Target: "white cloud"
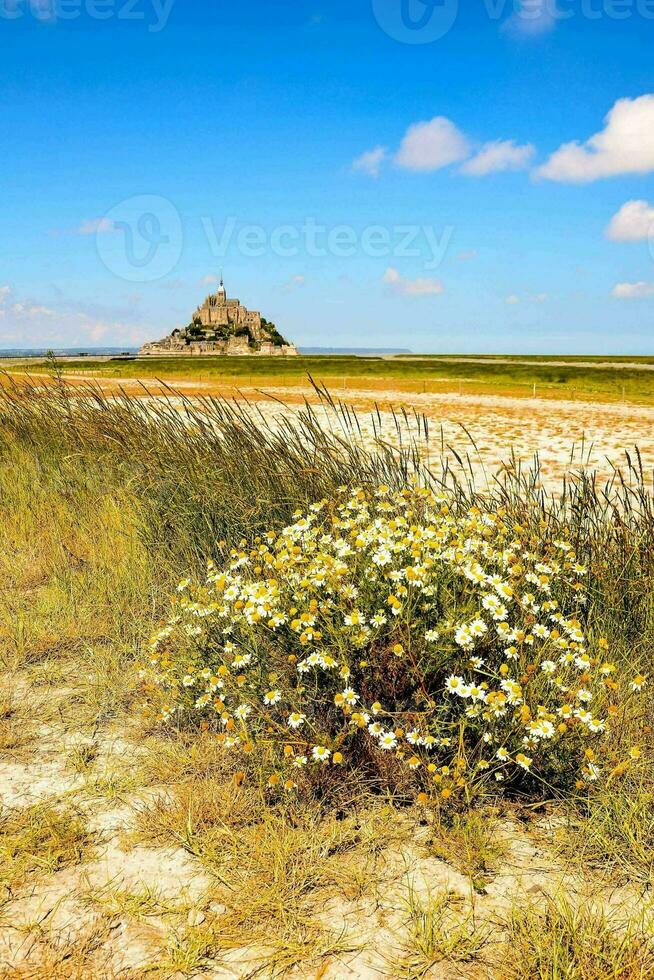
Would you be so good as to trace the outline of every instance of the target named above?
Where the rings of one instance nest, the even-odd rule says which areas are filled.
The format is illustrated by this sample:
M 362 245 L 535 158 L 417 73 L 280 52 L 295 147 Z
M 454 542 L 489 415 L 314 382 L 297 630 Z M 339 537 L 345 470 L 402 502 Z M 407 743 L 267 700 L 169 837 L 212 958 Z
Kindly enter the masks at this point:
M 352 170 L 365 173 L 371 176 L 377 178 L 380 172 L 381 166 L 387 155 L 387 149 L 381 146 L 378 146 L 373 149 L 363 153 L 352 162 Z
M 443 294 L 445 290 L 443 284 L 440 280 L 431 278 L 423 278 L 409 279 L 402 277 L 397 269 L 390 267 L 386 269 L 383 277 L 383 281 L 399 294 L 407 296 L 420 297 Z
M 218 283 L 218 279 L 215 275 L 211 274 L 207 274 L 199 280 L 199 285 L 205 286 L 209 286 Z
M 440 116 L 428 121 L 416 123 L 409 127 L 394 159 L 398 166 L 414 171 L 425 172 L 434 171 L 466 159 L 470 153 L 470 144 L 467 137 L 447 118 Z
M 512 295 L 507 296 L 505 301 L 507 305 L 516 305 L 520 303 L 520 300 L 518 296 L 514 294 L 510 294 Z
M 80 235 L 103 234 L 115 231 L 114 222 L 106 218 L 98 218 L 83 222 L 76 230 L 76 234 Z
M 654 95 L 647 94 L 633 100 L 626 98 L 617 101 L 605 118 L 605 128 L 583 143 L 575 141 L 564 144 L 550 156 L 546 162 L 535 171 L 535 175 L 550 180 L 581 183 L 623 174 L 645 174 L 654 170 Z
M 654 297 L 654 283 L 642 281 L 638 282 L 632 283 L 625 282 L 616 284 L 611 293 L 614 298 L 623 299 L 638 299 Z
M 10 312 L 19 318 L 26 319 L 37 317 L 38 318 L 56 316 L 56 312 L 42 305 L 32 303 L 14 303 L 10 309 Z
M 510 170 L 520 170 L 528 167 L 535 153 L 535 149 L 532 144 L 518 145 L 514 140 L 496 140 L 485 144 L 473 158 L 464 163 L 460 172 L 469 176 L 483 176 L 495 172 Z
M 4 303 L 6 298 L 11 292 L 11 288 L 6 285 L 0 287 L 0 304 Z
M 606 230 L 606 236 L 613 241 L 637 241 L 647 239 L 654 234 L 654 209 L 646 200 L 632 200 L 625 203 L 613 217 Z
M 530 37 L 541 35 L 549 32 L 556 26 L 557 16 L 557 9 L 556 0 L 516 0 L 516 8 L 514 12 L 503 24 L 503 30 L 515 35 Z
M 471 249 L 460 252 L 456 258 L 460 261 L 469 261 L 473 259 L 478 255 L 477 250 Z

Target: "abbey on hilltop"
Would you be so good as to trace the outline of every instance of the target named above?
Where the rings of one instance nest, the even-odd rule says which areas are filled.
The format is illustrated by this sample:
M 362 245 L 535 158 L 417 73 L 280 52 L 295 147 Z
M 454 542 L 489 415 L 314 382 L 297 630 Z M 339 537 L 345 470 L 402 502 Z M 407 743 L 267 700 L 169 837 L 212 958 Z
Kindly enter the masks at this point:
M 287 343 L 274 324 L 269 322 L 257 312 L 251 311 L 242 306 L 239 300 L 227 298 L 222 275 L 217 292 L 208 296 L 200 307 L 195 311 L 187 328 L 174 330 L 169 336 L 158 341 L 147 343 L 140 349 L 139 356 L 189 355 L 231 355 L 240 356 L 257 355 L 280 356 L 297 356 L 298 352 L 294 345 Z

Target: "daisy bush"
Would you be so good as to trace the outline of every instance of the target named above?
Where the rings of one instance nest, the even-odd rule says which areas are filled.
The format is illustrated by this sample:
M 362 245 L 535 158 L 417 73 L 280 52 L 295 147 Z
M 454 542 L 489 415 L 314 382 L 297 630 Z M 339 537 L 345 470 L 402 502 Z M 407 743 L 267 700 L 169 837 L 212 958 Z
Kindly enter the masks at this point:
M 608 778 L 617 768 L 609 737 L 612 722 L 627 699 L 647 682 L 641 674 L 620 681 L 607 644 L 586 622 L 585 570 L 568 540 L 527 529 L 501 510 L 458 512 L 448 495 L 414 486 L 397 493 L 383 486 L 374 491 L 340 488 L 335 499 L 321 501 L 296 514 L 291 525 L 225 551 L 224 563 L 210 563 L 205 582 L 182 581 L 173 599 L 171 616 L 153 638 L 141 673 L 146 689 L 160 689 L 161 722 L 213 730 L 242 778 L 251 770 L 280 792 L 361 771 L 384 784 L 416 792 L 422 801 L 472 793 L 489 782 L 520 786 L 584 784 Z

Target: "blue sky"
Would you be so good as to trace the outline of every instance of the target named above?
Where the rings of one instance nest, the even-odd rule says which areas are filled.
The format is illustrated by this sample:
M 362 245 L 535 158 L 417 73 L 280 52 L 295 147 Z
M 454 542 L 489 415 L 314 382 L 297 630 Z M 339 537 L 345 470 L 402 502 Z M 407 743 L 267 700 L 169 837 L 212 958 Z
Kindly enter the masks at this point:
M 475 0 L 288 0 L 0 0 L 3 141 L 0 222 L 0 347 L 134 345 L 185 324 L 223 266 L 228 292 L 276 322 L 284 334 L 304 346 L 400 346 L 422 351 L 654 353 L 654 1 L 642 0 Z M 415 24 L 423 17 L 426 27 L 414 30 L 401 19 L 403 2 Z

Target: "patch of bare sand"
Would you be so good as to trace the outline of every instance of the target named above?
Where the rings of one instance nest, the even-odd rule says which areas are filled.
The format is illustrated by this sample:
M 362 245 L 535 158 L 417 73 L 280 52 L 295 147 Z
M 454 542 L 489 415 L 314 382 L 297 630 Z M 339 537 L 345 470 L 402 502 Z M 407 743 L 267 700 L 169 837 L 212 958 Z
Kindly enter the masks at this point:
M 635 462 L 637 446 L 645 475 L 651 482 L 654 471 L 654 409 L 626 405 L 489 396 L 430 394 L 409 394 L 399 391 L 387 391 L 381 399 L 367 391 L 352 389 L 334 394 L 358 411 L 361 436 L 353 435 L 371 448 L 380 432 L 384 440 L 396 448 L 414 438 L 426 460 L 435 466 L 445 457 L 454 470 L 472 470 L 477 480 L 492 482 L 494 476 L 518 459 L 529 467 L 538 455 L 541 483 L 552 489 L 558 488 L 564 476 L 583 470 L 596 472 L 600 483 L 610 478 L 616 467 L 626 471 L 626 452 Z M 313 406 L 319 405 L 306 389 L 273 388 L 266 391 L 287 404 L 265 399 L 263 394 L 244 393 L 266 420 L 277 426 L 283 416 L 301 411 L 305 395 Z M 319 417 L 333 427 L 337 424 L 331 414 L 316 406 Z M 424 431 L 414 412 L 425 416 L 429 423 L 428 438 Z M 401 417 L 399 434 L 396 422 L 397 411 L 407 410 L 407 418 Z M 462 468 L 457 456 L 465 462 Z
M 0 805 L 5 806 L 29 805 L 72 792 L 81 788 L 84 781 L 81 776 L 68 773 L 60 762 L 52 759 L 25 764 L 18 762 L 0 762 Z
M 103 808 L 96 803 L 87 826 L 92 833 L 93 842 L 82 863 L 47 876 L 33 876 L 28 885 L 4 902 L 0 915 L 0 976 L 11 975 L 46 977 L 40 970 L 48 959 L 85 944 L 85 937 L 94 936 L 93 963 L 83 975 L 89 977 L 122 976 L 126 970 L 141 969 L 159 958 L 176 924 L 150 913 L 143 922 L 118 909 L 107 911 L 106 901 L 113 895 L 156 897 L 156 903 L 180 910 L 177 919 L 191 909 L 205 905 L 211 882 L 199 862 L 180 847 L 153 848 L 142 846 L 125 847 L 123 835 L 133 825 L 136 806 L 129 804 Z M 60 796 L 41 793 L 40 799 L 55 802 Z M 80 792 L 81 809 L 92 809 Z

